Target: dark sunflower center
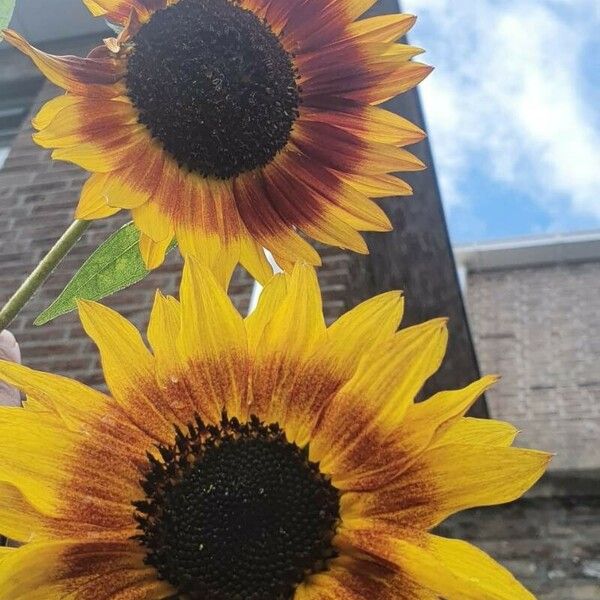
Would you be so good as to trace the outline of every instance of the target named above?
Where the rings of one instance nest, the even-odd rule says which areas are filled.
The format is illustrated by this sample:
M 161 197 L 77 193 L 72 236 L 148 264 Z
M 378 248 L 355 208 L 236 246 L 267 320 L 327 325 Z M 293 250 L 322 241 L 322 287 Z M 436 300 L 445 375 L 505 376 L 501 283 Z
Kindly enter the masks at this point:
M 319 465 L 309 461 L 306 451 L 287 441 L 281 429 L 275 424 L 265 425 L 254 417 L 246 424 L 224 417 L 219 427 L 207 427 L 198 419 L 183 432 L 177 429 L 174 446 L 159 448 L 162 460 L 151 458 L 147 475 L 142 483 L 147 499 L 134 503 L 140 531 L 138 538 L 147 551 L 147 561 L 185 597 L 207 600 L 287 600 L 292 598 L 296 587 L 308 574 L 325 570 L 329 559 L 335 556 L 332 541 L 339 519 L 339 493 L 319 470 Z
M 292 59 L 268 25 L 249 10 L 243 9 L 232 0 L 182 0 L 168 9 L 157 11 L 135 36 L 126 79 L 129 96 L 138 110 L 140 120 L 165 149 L 181 166 L 204 175 L 225 179 L 267 164 L 286 144 L 298 113 L 299 95 Z

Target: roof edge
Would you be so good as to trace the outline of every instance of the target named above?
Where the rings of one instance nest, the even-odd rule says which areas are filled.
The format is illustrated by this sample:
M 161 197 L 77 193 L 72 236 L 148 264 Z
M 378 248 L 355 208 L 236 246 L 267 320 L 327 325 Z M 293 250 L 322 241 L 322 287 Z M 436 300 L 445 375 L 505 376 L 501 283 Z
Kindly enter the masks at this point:
M 485 243 L 455 246 L 454 251 L 457 263 L 471 271 L 478 271 L 541 265 L 547 265 L 578 262 L 591 262 L 600 260 L 600 230 L 595 231 L 526 237 Z

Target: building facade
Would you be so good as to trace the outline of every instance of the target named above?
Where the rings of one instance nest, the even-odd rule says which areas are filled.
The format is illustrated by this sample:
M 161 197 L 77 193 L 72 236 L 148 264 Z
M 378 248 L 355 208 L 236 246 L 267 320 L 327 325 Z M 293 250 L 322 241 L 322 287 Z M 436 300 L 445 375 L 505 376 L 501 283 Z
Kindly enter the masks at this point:
M 507 506 L 466 512 L 452 520 L 449 530 L 458 535 L 473 538 L 502 561 L 541 598 L 556 600 L 600 598 L 600 232 L 558 236 L 544 236 L 456 248 L 455 252 L 477 354 L 483 372 L 499 372 L 503 378 L 487 395 L 487 406 L 492 417 L 514 423 L 521 431 L 519 445 L 555 452 L 548 475 L 525 499 Z
M 487 396 L 489 410 L 494 417 L 510 421 L 522 430 L 521 439 L 528 446 L 548 449 L 556 453 L 551 468 L 555 471 L 600 469 L 600 232 L 558 236 L 544 236 L 484 245 L 457 248 L 456 255 L 462 275 L 468 313 L 480 363 L 484 372 L 496 371 L 502 374 L 502 380 Z

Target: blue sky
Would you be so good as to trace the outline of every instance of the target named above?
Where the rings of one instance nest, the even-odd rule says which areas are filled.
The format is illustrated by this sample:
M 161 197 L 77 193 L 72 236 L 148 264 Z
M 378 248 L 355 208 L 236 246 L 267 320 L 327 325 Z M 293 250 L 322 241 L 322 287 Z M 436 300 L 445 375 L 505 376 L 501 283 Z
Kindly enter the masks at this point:
M 600 1 L 592 0 L 402 0 L 403 10 L 419 17 L 409 41 L 426 49 L 424 60 L 437 68 L 420 88 L 452 238 L 457 244 L 524 235 L 600 228 L 600 36 Z

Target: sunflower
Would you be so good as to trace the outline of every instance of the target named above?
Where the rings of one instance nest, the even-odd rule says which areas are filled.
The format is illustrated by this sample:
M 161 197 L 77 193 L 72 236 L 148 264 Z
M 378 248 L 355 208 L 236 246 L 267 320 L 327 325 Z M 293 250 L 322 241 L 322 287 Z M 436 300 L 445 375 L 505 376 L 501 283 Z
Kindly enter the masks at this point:
M 394 14 L 355 21 L 377 0 L 94 0 L 82 0 L 94 15 L 101 15 L 122 27 L 121 33 L 85 58 L 50 55 L 34 48 L 14 31 L 5 31 L 6 40 L 30 57 L 50 80 L 67 92 L 47 103 L 33 120 L 36 143 L 53 150 L 52 157 L 73 162 L 92 173 L 83 190 L 75 216 L 87 220 L 106 217 L 128 208 L 142 234 L 140 247 L 148 268 L 159 266 L 174 235 L 184 255 L 196 255 L 225 283 L 239 261 L 257 278 L 264 282 L 272 272 L 261 248 L 266 247 L 287 271 L 298 258 L 317 266 L 321 258 L 300 232 L 323 243 L 367 253 L 367 246 L 358 231 L 388 231 L 391 227 L 387 216 L 371 199 L 412 193 L 409 185 L 389 173 L 423 169 L 423 163 L 403 148 L 424 138 L 420 128 L 376 105 L 417 85 L 432 69 L 411 59 L 423 50 L 397 42 L 416 21 L 412 15 Z
M 98 345 L 110 397 L 71 380 L 1 361 L 0 377 L 28 394 L 23 408 L 2 408 L 0 416 L 0 532 L 25 544 L 16 549 L 4 549 L 0 559 L 0 598 L 10 600 L 94 599 L 329 600 L 434 600 L 513 600 L 534 598 L 507 571 L 469 543 L 439 537 L 428 531 L 457 510 L 515 500 L 541 476 L 550 457 L 544 452 L 510 447 L 517 431 L 507 423 L 463 417 L 469 407 L 496 379 L 488 376 L 463 389 L 441 393 L 419 404 L 412 401 L 423 383 L 440 365 L 447 337 L 444 319 L 397 331 L 403 304 L 400 293 L 387 293 L 368 300 L 326 328 L 315 273 L 308 265 L 274 277 L 264 290 L 255 313 L 243 320 L 206 266 L 187 261 L 179 300 L 157 294 L 148 329 L 149 351 L 135 327 L 111 309 L 83 301 L 79 311 L 85 329 Z

